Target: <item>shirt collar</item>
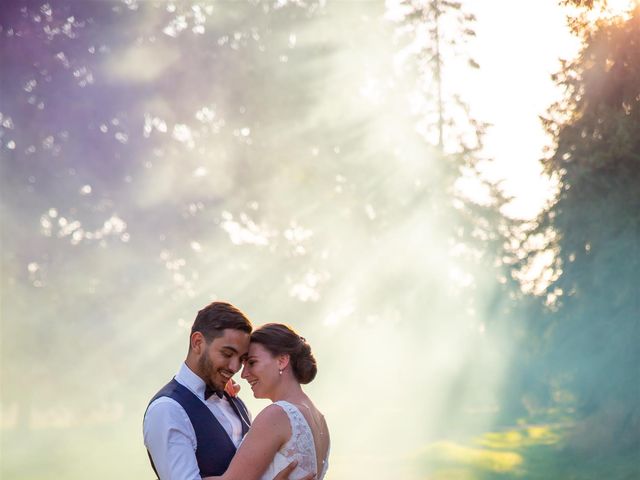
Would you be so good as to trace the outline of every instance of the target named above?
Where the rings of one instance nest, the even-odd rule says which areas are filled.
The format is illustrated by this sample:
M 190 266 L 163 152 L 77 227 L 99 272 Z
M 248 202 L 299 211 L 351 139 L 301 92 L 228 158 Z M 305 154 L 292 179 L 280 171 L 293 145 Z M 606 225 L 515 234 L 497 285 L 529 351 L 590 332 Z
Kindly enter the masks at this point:
M 190 390 L 199 398 L 204 399 L 205 387 L 205 382 L 186 365 L 186 363 L 183 363 L 175 377 L 178 381 Z

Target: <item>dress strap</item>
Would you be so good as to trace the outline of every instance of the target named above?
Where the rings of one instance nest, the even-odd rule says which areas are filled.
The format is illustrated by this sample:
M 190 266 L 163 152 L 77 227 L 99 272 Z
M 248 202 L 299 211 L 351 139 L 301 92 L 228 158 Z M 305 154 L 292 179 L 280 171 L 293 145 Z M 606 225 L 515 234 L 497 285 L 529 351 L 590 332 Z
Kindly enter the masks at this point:
M 285 412 L 289 418 L 292 424 L 297 424 L 300 420 L 301 413 L 297 407 L 289 402 L 282 400 L 273 403 L 282 408 Z M 304 417 L 301 418 L 304 420 Z

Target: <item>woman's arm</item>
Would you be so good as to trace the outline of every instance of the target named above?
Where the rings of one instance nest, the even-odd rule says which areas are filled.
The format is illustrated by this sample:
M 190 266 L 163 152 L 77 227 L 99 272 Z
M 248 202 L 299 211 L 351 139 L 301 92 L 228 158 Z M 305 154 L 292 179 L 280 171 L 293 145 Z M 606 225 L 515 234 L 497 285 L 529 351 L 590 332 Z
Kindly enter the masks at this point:
M 291 428 L 287 414 L 278 405 L 270 405 L 258 414 L 244 440 L 237 451 L 225 473 L 221 476 L 206 477 L 202 480 L 258 480 L 267 468 L 280 448 L 291 437 Z

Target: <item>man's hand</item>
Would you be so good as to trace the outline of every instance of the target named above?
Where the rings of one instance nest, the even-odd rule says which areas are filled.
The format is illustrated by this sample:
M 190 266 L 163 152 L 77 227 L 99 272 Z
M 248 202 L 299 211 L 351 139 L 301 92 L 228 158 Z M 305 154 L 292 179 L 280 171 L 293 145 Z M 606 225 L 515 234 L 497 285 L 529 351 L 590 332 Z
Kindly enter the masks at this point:
M 280 471 L 276 477 L 274 477 L 274 480 L 288 480 L 289 476 L 295 469 L 298 463 L 295 459 L 294 461 L 290 463 L 287 467 Z M 316 474 L 309 474 L 300 480 L 312 480 L 316 478 Z

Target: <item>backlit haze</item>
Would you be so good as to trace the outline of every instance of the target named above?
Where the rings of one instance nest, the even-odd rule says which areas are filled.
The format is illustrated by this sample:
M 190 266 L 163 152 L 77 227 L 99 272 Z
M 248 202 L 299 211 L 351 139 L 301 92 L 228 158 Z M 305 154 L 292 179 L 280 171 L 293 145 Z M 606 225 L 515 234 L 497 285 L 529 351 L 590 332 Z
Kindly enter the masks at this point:
M 2 225 L 2 364 L 0 477 L 9 479 L 152 478 L 142 440 L 142 417 L 149 398 L 175 373 L 186 354 L 189 330 L 198 309 L 215 299 L 229 300 L 245 311 L 255 324 L 284 321 L 308 339 L 318 360 L 319 374 L 307 391 L 327 417 L 333 439 L 328 479 L 417 479 L 432 450 L 473 437 L 491 427 L 510 379 L 504 376 L 515 354 L 492 317 L 500 302 L 493 289 L 495 274 L 468 262 L 449 241 L 454 221 L 441 212 L 454 201 L 438 189 L 445 170 L 419 133 L 407 70 L 401 65 L 391 2 L 290 1 L 204 2 L 102 1 L 3 2 L 0 38 L 3 59 L 0 110 Z M 486 134 L 482 173 L 493 180 L 504 179 L 505 191 L 516 198 L 504 210 L 513 217 L 532 218 L 552 193 L 554 183 L 542 177 L 538 162 L 546 142 L 538 117 L 559 95 L 549 77 L 576 48 L 556 1 L 492 1 L 464 2 L 478 19 L 471 52 L 481 69 L 442 79 L 462 92 L 476 119 L 493 124 Z M 250 387 L 236 376 L 254 416 L 266 403 L 251 398 Z M 476 194 L 472 183 L 457 185 L 470 198 Z

